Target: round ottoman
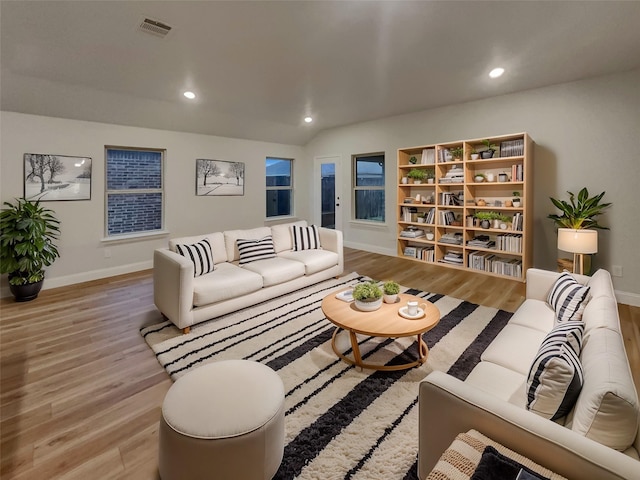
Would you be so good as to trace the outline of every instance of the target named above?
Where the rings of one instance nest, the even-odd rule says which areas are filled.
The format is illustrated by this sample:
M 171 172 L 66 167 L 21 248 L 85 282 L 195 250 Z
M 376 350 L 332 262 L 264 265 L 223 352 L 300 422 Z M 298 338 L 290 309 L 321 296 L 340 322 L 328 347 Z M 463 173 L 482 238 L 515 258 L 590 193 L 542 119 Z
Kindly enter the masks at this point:
M 170 388 L 163 402 L 159 433 L 159 472 L 162 480 L 186 480 L 207 479 L 252 480 L 271 479 L 277 471 L 283 458 L 284 444 L 284 388 L 280 377 L 270 368 L 260 363 L 243 360 L 227 360 L 204 365 L 180 377 Z

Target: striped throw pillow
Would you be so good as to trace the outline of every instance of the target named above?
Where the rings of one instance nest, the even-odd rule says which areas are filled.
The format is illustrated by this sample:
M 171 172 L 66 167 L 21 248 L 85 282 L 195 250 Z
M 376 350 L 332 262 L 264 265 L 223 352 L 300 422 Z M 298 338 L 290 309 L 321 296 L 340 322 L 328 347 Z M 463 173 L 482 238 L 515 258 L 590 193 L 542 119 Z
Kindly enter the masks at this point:
M 276 257 L 272 236 L 269 235 L 261 239 L 239 239 L 236 241 L 239 253 L 239 264 L 242 265 L 255 261 L 273 258 Z
M 578 282 L 568 273 L 562 273 L 558 278 L 552 287 L 548 295 L 547 301 L 554 310 L 556 315 L 556 322 L 562 322 L 576 320 L 581 320 L 584 309 L 588 300 L 590 287 L 583 285 Z
M 176 244 L 176 252 L 192 261 L 194 265 L 194 277 L 200 276 L 210 272 L 214 271 L 214 264 L 212 250 L 209 240 L 205 238 L 201 241 L 194 244 Z
M 320 249 L 320 242 L 318 228 L 315 224 L 307 227 L 292 225 L 293 249 L 295 251 L 299 251 L 313 249 Z
M 579 358 L 582 347 L 582 341 L 584 330 L 584 323 L 580 321 L 572 321 L 557 324 L 544 339 L 530 369 L 527 380 L 527 409 L 548 419 L 554 420 L 566 415 L 573 407 L 582 388 L 583 380 L 582 368 Z

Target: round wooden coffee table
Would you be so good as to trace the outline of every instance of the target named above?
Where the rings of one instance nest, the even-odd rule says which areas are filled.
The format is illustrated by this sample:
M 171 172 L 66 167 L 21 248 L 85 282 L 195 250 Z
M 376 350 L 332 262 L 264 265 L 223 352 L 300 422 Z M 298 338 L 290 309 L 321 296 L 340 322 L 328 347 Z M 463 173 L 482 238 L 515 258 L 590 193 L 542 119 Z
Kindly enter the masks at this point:
M 404 294 L 399 294 L 399 301 L 394 304 L 383 303 L 380 309 L 372 312 L 364 312 L 357 309 L 354 302 L 349 303 L 336 298 L 336 291 L 324 298 L 321 305 L 322 310 L 325 315 L 336 327 L 332 339 L 332 347 L 337 356 L 348 363 L 363 368 L 378 370 L 399 370 L 421 365 L 426 361 L 428 354 L 428 348 L 421 335 L 431 329 L 440 321 L 440 312 L 436 306 L 420 297 Z M 415 361 L 399 365 L 383 365 L 363 363 L 356 334 L 380 337 L 394 338 L 416 336 L 418 345 L 418 357 Z M 409 319 L 402 317 L 399 313 L 400 308 L 406 306 L 408 301 L 416 301 L 420 304 L 426 304 L 425 315 L 417 319 Z M 353 359 L 348 357 L 338 350 L 336 346 L 336 337 L 341 330 L 348 331 L 353 352 Z

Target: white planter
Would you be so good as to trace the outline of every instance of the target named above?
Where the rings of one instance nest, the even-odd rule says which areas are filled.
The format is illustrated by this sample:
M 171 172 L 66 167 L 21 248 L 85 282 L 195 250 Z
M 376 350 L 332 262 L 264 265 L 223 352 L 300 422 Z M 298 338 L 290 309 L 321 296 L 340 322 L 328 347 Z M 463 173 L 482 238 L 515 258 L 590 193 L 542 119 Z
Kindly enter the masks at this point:
M 421 184 L 421 180 L 414 180 L 413 183 L 416 184 Z
M 383 297 L 385 303 L 391 304 L 396 303 L 398 296 L 397 294 L 389 295 L 388 294 L 384 294 Z
M 381 307 L 383 299 L 379 297 L 379 299 L 372 301 L 367 301 L 355 300 L 355 304 L 357 309 L 363 311 L 373 311 L 377 310 Z
M 427 182 L 428 184 L 432 184 L 434 183 L 434 179 L 433 178 L 429 178 L 428 180 L 427 178 Z
M 471 154 L 471 160 L 477 160 L 479 156 L 479 154 L 475 153 L 477 154 Z

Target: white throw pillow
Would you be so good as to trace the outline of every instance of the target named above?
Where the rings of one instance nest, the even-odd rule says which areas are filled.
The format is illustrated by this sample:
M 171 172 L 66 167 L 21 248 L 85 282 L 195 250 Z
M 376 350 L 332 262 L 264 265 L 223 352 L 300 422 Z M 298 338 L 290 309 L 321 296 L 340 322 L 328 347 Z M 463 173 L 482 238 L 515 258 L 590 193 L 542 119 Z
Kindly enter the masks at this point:
M 260 239 L 255 240 L 253 239 L 237 239 L 237 246 L 240 258 L 238 264 L 243 265 L 255 261 L 273 258 L 276 256 L 272 238 L 270 235 Z
M 562 273 L 558 278 L 552 287 L 547 297 L 547 301 L 554 310 L 556 315 L 556 322 L 562 322 L 576 320 L 581 320 L 584 309 L 587 303 L 590 287 L 582 285 L 578 282 L 568 273 Z
M 318 228 L 316 225 L 311 225 L 307 227 L 304 227 L 296 225 L 292 225 L 291 228 L 293 240 L 293 251 L 299 251 L 313 249 L 320 249 L 320 242 Z
M 199 242 L 192 244 L 176 244 L 176 252 L 192 261 L 194 265 L 194 277 L 200 276 L 214 271 L 214 263 L 212 249 L 209 240 L 205 238 Z

